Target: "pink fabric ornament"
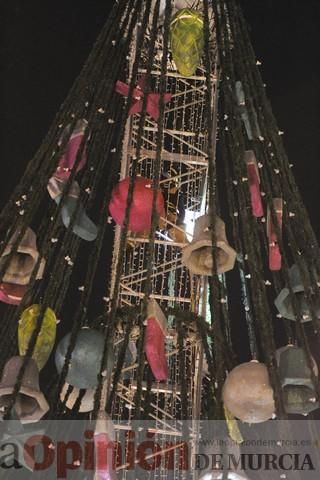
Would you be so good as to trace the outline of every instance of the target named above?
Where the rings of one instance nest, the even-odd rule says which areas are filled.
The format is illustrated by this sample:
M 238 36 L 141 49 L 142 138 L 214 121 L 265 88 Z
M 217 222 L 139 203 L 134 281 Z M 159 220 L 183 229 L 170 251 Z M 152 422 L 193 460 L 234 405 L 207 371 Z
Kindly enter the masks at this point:
M 9 304 L 14 305 L 18 305 L 21 301 L 28 287 L 27 285 L 20 285 L 3 282 L 4 283 L 0 283 L 0 301 Z
M 264 214 L 261 196 L 260 187 L 260 179 L 258 167 L 254 151 L 250 150 L 245 151 L 245 160 L 247 167 L 247 171 L 251 201 L 252 211 L 253 215 L 258 218 L 263 216 Z
M 74 166 L 77 158 L 77 153 L 80 147 L 88 124 L 86 120 L 81 119 L 77 121 L 73 131 L 65 148 L 65 150 L 59 161 L 58 166 L 54 174 L 58 178 L 64 179 L 68 179 Z M 84 146 L 81 158 L 77 166 L 76 171 L 80 171 L 85 165 L 87 160 L 86 151 L 86 146 Z M 71 125 L 68 125 L 64 130 L 59 145 L 63 142 L 64 137 L 69 134 Z
M 130 115 L 136 114 L 141 112 L 143 104 L 145 77 L 141 77 L 138 83 L 136 88 L 133 89 L 132 97 L 133 97 L 132 103 L 129 110 Z M 160 102 L 160 94 L 156 93 L 149 93 L 147 96 L 146 112 L 156 121 L 158 120 L 160 114 L 159 110 Z M 115 91 L 120 94 L 127 97 L 129 93 L 129 86 L 121 81 L 117 81 L 115 87 Z M 172 94 L 168 93 L 164 93 L 164 104 L 168 103 L 172 99 Z
M 129 219 L 129 230 L 133 232 L 140 232 L 150 228 L 151 224 L 152 216 L 153 189 L 151 180 L 143 177 L 137 177 L 134 182 L 133 196 Z M 116 185 L 112 192 L 111 200 L 109 204 L 109 211 L 114 220 L 118 225 L 122 226 L 125 218 L 126 205 L 130 182 L 130 177 L 126 177 Z M 156 210 L 159 215 L 164 215 L 164 199 L 161 191 L 158 191 L 156 201 Z
M 271 215 L 270 209 L 268 206 L 267 219 L 267 232 L 269 247 L 269 269 L 272 271 L 277 271 L 281 269 L 282 259 L 278 243 L 278 240 L 272 220 Z M 276 215 L 279 228 L 281 233 L 282 229 L 283 205 L 282 198 L 273 198 L 273 204 Z
M 95 454 L 95 473 L 94 480 L 115 480 L 115 474 L 113 462 L 115 435 L 114 428 L 112 421 L 104 411 L 99 411 L 94 434 Z
M 148 362 L 154 376 L 157 381 L 165 381 L 168 377 L 168 370 L 165 346 L 165 342 L 167 331 L 167 321 L 163 313 L 155 299 L 150 299 L 148 305 L 146 323 L 145 346 L 145 351 Z

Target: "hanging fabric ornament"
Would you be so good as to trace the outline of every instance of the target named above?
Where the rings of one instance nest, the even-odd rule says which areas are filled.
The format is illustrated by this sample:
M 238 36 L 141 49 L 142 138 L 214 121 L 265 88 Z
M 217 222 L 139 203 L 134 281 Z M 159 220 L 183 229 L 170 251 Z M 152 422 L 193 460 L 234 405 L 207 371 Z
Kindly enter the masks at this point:
M 204 42 L 204 26 L 202 14 L 194 9 L 188 8 L 183 8 L 176 13 L 172 19 L 170 25 L 170 36 L 172 55 L 175 63 L 180 74 L 187 77 L 192 76 L 195 72 L 200 63 L 203 52 Z
M 211 224 L 212 220 L 210 215 L 205 215 L 196 219 L 193 239 L 191 243 L 182 249 L 182 263 L 194 274 L 212 276 L 213 261 L 212 254 L 212 239 Z M 215 217 L 216 259 L 215 257 L 217 274 L 222 274 L 232 269 L 234 265 L 236 257 L 236 252 L 229 244 L 226 237 L 224 222 L 217 216 Z
M 230 412 L 230 413 L 244 422 L 251 423 L 258 423 L 266 421 L 274 415 L 275 407 L 273 397 L 273 391 L 270 385 L 267 367 L 263 364 L 256 361 L 253 361 L 241 364 L 234 368 L 228 375 L 224 384 L 222 394 L 225 406 Z
M 8 266 L 7 267 L 2 280 L 5 283 L 19 285 L 28 285 L 34 268 L 39 258 L 39 254 L 36 243 L 36 236 L 31 228 L 27 228 L 23 237 L 17 248 L 16 254 L 14 253 Z M 11 254 L 15 242 L 19 234 L 18 230 L 8 242 L 0 258 L 0 266 L 4 264 L 7 256 Z M 45 261 L 43 258 L 40 263 L 36 278 L 40 279 L 42 278 L 45 265 Z
M 100 371 L 101 365 L 106 339 L 104 335 L 96 330 L 86 328 L 82 328 L 78 333 L 72 353 L 68 373 L 66 378 L 66 382 L 75 387 L 82 389 L 95 388 L 98 384 L 99 380 L 98 376 Z M 59 375 L 63 368 L 70 342 L 71 332 L 61 340 L 57 347 L 55 355 L 55 362 Z M 113 367 L 113 347 L 110 340 L 107 352 L 105 378 L 110 378 Z
M 241 118 L 245 128 L 248 140 L 253 140 L 253 135 L 251 126 L 247 109 L 246 105 L 245 96 L 241 80 L 235 83 L 236 91 L 237 102 L 240 112 Z M 261 134 L 257 118 L 256 112 L 254 110 L 253 115 L 253 119 L 257 133 L 258 138 Z
M 252 212 L 254 216 L 258 218 L 263 216 L 264 214 L 262 203 L 260 188 L 260 180 L 259 171 L 254 151 L 253 150 L 244 151 L 246 152 L 244 157 L 247 167 L 247 171 L 249 186 L 251 201 Z
M 167 320 L 156 300 L 150 299 L 148 303 L 147 311 L 145 341 L 145 351 L 148 362 L 154 376 L 157 381 L 162 381 L 167 379 L 168 375 L 168 371 L 165 344 L 167 332 Z
M 64 199 L 61 211 L 61 215 L 64 226 L 68 228 L 72 217 L 77 207 L 79 208 L 73 226 L 73 232 L 82 239 L 88 241 L 93 241 L 96 239 L 98 232 L 96 225 L 92 222 L 86 214 L 84 208 L 80 202 L 80 206 L 78 206 L 78 199 L 80 195 L 80 188 L 78 182 L 73 181 L 68 193 Z M 62 180 L 55 176 L 50 178 L 47 189 L 50 196 L 56 203 L 58 205 L 61 200 L 63 192 L 66 186 L 67 180 Z
M 35 361 L 39 370 L 40 371 L 47 362 L 49 358 L 55 343 L 57 319 L 53 310 L 48 307 L 45 312 L 40 331 L 37 337 L 37 340 L 33 352 L 32 357 Z M 18 340 L 19 354 L 22 356 L 26 355 L 28 349 L 29 343 L 33 333 L 36 328 L 41 306 L 36 304 L 25 309 L 22 313 L 18 327 Z
M 13 407 L 16 414 L 22 423 L 31 423 L 39 421 L 49 410 L 49 406 L 44 396 L 40 390 L 39 383 L 39 374 L 37 366 L 33 359 L 28 359 L 25 371 L 22 380 L 20 389 Z M 1 416 L 6 407 L 10 404 L 12 395 L 14 390 L 18 375 L 24 362 L 24 357 L 16 356 L 8 360 L 4 368 L 2 378 L 0 384 L 0 404 Z
M 115 448 L 115 433 L 114 426 L 112 421 L 105 411 L 99 411 L 96 423 L 94 434 L 95 456 L 95 473 L 94 480 L 115 480 L 117 477 L 113 466 L 114 462 Z
M 143 105 L 143 101 L 145 84 L 145 78 L 143 75 L 139 80 L 137 87 L 133 91 L 132 96 L 133 100 L 129 110 L 129 115 L 141 113 Z M 147 96 L 146 112 L 156 121 L 158 120 L 160 113 L 160 94 L 156 93 L 149 93 Z M 115 91 L 120 94 L 127 97 L 129 93 L 129 86 L 121 81 L 117 81 L 115 87 Z M 165 93 L 163 101 L 166 105 L 171 99 L 173 94 Z
M 153 195 L 154 190 L 151 180 L 143 177 L 137 177 L 134 182 L 134 187 L 129 219 L 129 230 L 135 232 L 139 232 L 151 228 Z M 126 177 L 115 186 L 112 192 L 111 200 L 109 204 L 109 210 L 114 220 L 118 225 L 122 226 L 124 221 L 125 215 L 130 181 L 130 177 Z M 159 216 L 164 214 L 164 201 L 162 193 L 158 190 L 156 201 L 156 210 Z
M 25 285 L 18 285 L 10 283 L 3 282 L 1 283 L 0 284 L 0 301 L 1 301 L 8 304 L 14 305 L 18 305 L 21 301 L 25 294 L 29 286 Z
M 282 259 L 278 243 L 277 235 L 272 221 L 271 214 L 269 206 L 268 205 L 267 218 L 267 234 L 269 245 L 269 269 L 272 271 L 277 271 L 281 269 Z M 282 198 L 273 198 L 273 205 L 275 212 L 280 232 L 282 231 L 283 203 Z
M 320 406 L 312 379 L 311 371 L 308 365 L 306 355 L 303 349 L 292 345 L 288 345 L 277 350 L 276 357 L 279 369 L 279 374 L 283 392 L 286 412 L 289 414 L 299 414 L 306 415 Z M 318 378 L 318 368 L 316 363 L 312 356 L 313 370 L 314 375 Z
M 298 265 L 294 264 L 289 268 L 289 274 L 290 284 L 300 308 L 302 322 L 310 322 L 312 319 L 312 314 L 308 303 L 305 298 L 304 290 Z M 296 317 L 294 313 L 292 304 L 290 298 L 290 293 L 289 288 L 285 287 L 281 291 L 275 300 L 275 305 L 282 317 L 295 321 Z M 310 300 L 313 305 L 316 317 L 320 319 L 320 301 L 318 296 L 313 293 Z
M 85 131 L 87 127 L 88 123 L 85 119 L 79 119 L 76 123 L 71 135 L 66 146 L 63 154 L 59 160 L 58 166 L 54 174 L 56 177 L 63 179 L 68 179 L 74 167 L 77 157 L 78 152 L 84 137 Z M 84 146 L 81 157 L 76 169 L 77 172 L 81 170 L 85 165 L 87 160 L 86 151 L 86 146 Z M 65 137 L 70 134 L 71 125 L 68 125 L 64 130 L 58 145 L 62 144 Z

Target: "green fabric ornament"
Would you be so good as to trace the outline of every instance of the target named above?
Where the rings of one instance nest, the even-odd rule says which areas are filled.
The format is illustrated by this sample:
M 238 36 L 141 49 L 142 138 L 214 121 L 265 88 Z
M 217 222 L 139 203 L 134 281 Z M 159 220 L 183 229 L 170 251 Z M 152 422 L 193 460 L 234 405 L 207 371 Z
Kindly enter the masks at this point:
M 54 346 L 56 335 L 56 328 L 57 320 L 55 314 L 52 309 L 47 308 L 44 314 L 44 318 L 42 324 L 35 346 L 32 357 L 35 361 L 40 371 L 42 369 L 48 360 Z M 18 341 L 19 353 L 22 357 L 26 354 L 30 340 L 37 323 L 37 319 L 40 311 L 40 306 L 35 304 L 34 304 L 23 311 L 18 328 Z
M 171 20 L 170 29 L 172 55 L 178 70 L 181 75 L 188 77 L 194 74 L 201 61 L 204 45 L 204 27 L 202 14 L 190 8 L 185 8 L 178 11 Z

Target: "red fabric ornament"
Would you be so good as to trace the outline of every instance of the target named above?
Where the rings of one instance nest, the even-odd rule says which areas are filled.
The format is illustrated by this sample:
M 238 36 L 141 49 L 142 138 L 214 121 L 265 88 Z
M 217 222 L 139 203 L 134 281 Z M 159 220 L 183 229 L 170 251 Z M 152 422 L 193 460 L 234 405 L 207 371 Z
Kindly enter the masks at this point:
M 145 348 L 146 356 L 151 369 L 154 376 L 157 381 L 165 381 L 168 377 L 168 370 L 165 346 L 165 342 L 167 330 L 167 321 L 161 309 L 156 301 L 153 299 L 148 302 L 148 315 L 146 321 Z
M 113 423 L 106 413 L 100 410 L 98 417 L 94 434 L 95 456 L 95 473 L 94 480 L 115 480 L 116 476 L 114 469 L 113 460 L 115 449 L 115 436 Z
M 267 223 L 267 232 L 269 247 L 269 269 L 272 271 L 277 271 L 281 269 L 282 259 L 278 243 L 277 235 L 272 221 L 271 214 L 269 207 L 268 206 Z M 282 198 L 274 198 L 273 201 L 274 209 L 275 211 L 280 232 L 282 231 L 283 204 Z
M 134 182 L 134 186 L 133 195 L 129 219 L 129 230 L 133 232 L 140 232 L 150 228 L 152 217 L 152 211 L 153 195 L 154 191 L 151 180 L 143 177 L 137 177 Z M 109 211 L 114 220 L 118 225 L 122 226 L 124 221 L 128 194 L 130 182 L 130 177 L 126 177 L 116 185 L 112 192 L 111 200 L 109 204 Z M 164 199 L 161 191 L 158 191 L 156 201 L 156 210 L 159 215 L 164 215 Z
M 132 103 L 129 110 L 129 114 L 132 115 L 141 112 L 143 104 L 145 77 L 141 77 L 137 85 L 137 87 L 133 89 L 132 98 L 133 98 Z M 147 100 L 146 111 L 153 119 L 157 121 L 159 117 L 160 113 L 159 109 L 160 101 L 160 94 L 154 93 L 149 93 L 147 96 Z M 120 94 L 127 97 L 129 93 L 129 86 L 121 81 L 117 81 L 115 87 L 115 91 Z M 164 104 L 168 103 L 172 99 L 172 94 L 168 93 L 164 93 Z
M 262 202 L 260 188 L 260 179 L 258 167 L 255 155 L 252 150 L 245 151 L 245 161 L 247 166 L 247 170 L 249 186 L 251 200 L 252 212 L 254 216 L 258 218 L 263 216 L 264 214 Z
M 59 161 L 58 166 L 54 174 L 57 177 L 61 179 L 68 179 L 70 175 L 75 163 L 77 158 L 77 154 L 83 140 L 83 139 L 87 125 L 87 121 L 83 119 L 77 120 L 77 122 L 66 146 L 64 152 Z M 77 166 L 76 171 L 80 171 L 85 165 L 87 160 L 86 151 L 86 146 L 84 146 L 81 158 Z M 65 129 L 62 135 L 60 142 L 61 144 L 63 141 L 63 137 L 69 134 L 70 128 L 69 124 Z

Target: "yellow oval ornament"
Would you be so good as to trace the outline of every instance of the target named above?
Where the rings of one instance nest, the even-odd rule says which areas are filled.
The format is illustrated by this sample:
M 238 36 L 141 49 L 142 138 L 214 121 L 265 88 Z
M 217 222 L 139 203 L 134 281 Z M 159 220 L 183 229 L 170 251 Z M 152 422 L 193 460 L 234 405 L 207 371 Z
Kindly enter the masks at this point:
M 57 322 L 55 314 L 53 310 L 48 307 L 45 312 L 41 327 L 35 346 L 32 357 L 35 361 L 40 371 L 42 369 L 48 360 L 54 346 L 56 335 L 56 328 Z M 18 340 L 19 354 L 22 356 L 26 354 L 30 340 L 37 324 L 37 320 L 40 310 L 40 305 L 34 304 L 23 311 L 19 322 L 18 333 Z

